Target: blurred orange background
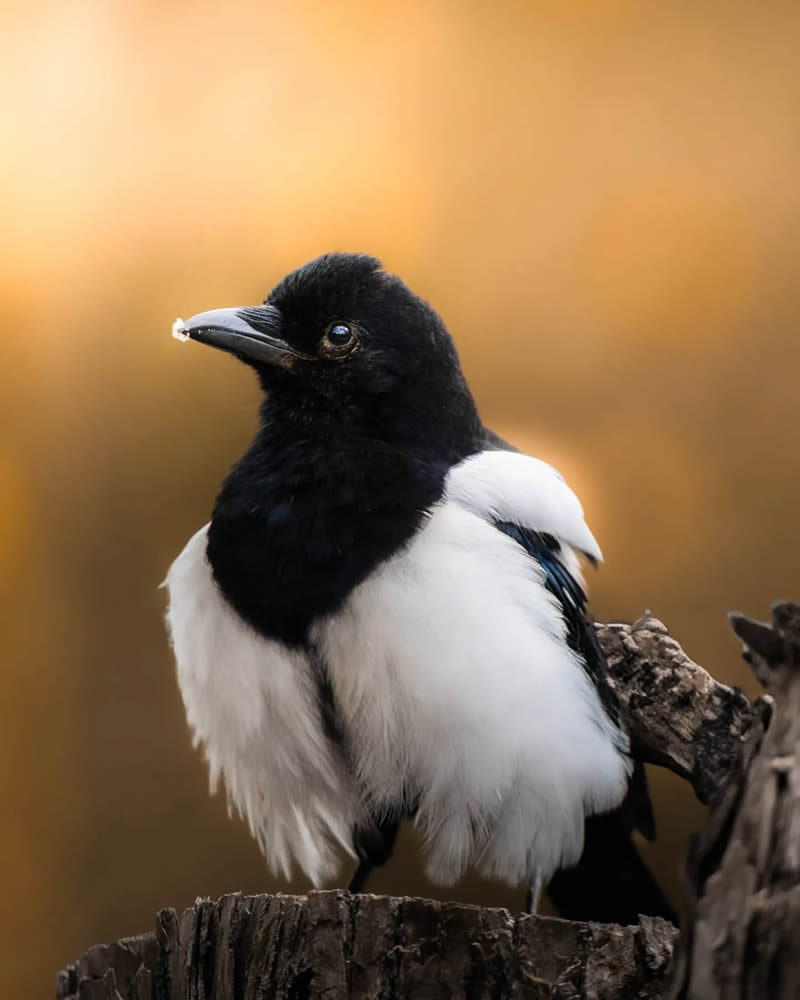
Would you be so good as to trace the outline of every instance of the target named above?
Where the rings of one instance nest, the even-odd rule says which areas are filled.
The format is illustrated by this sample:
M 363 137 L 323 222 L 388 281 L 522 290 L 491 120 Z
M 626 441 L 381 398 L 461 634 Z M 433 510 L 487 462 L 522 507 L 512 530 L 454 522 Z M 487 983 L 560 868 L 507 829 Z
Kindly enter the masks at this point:
M 373 252 L 439 309 L 452 331 L 485 420 L 524 448 L 558 465 L 581 496 L 607 561 L 590 583 L 598 619 L 632 619 L 648 607 L 665 620 L 690 653 L 720 677 L 754 691 L 724 618 L 731 607 L 764 616 L 772 598 L 800 596 L 797 565 L 800 188 L 798 4 L 643 4 L 628 0 L 521 3 L 235 3 L 37 3 L 6 0 L 2 12 L 0 311 L 0 585 L 3 638 L 0 737 L 3 977 L 7 996 L 50 996 L 56 970 L 91 944 L 150 928 L 156 908 L 226 891 L 278 889 L 243 825 L 207 794 L 205 766 L 190 742 L 163 628 L 161 578 L 189 535 L 207 519 L 219 482 L 254 430 L 258 393 L 250 371 L 219 354 L 177 344 L 169 335 L 172 319 L 222 305 L 257 302 L 287 270 L 328 249 Z M 677 778 L 654 775 L 660 841 L 646 854 L 676 900 L 686 839 L 704 815 Z M 426 894 L 520 907 L 521 894 L 471 879 L 449 892 L 425 884 L 410 834 L 398 858 L 373 881 L 375 891 Z

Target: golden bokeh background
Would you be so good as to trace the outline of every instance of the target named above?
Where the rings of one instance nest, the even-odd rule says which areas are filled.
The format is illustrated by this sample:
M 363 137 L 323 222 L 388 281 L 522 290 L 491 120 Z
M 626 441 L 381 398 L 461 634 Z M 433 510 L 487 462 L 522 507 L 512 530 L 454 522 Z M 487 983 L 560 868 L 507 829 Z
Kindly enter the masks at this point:
M 205 767 L 190 743 L 162 625 L 164 572 L 189 535 L 206 520 L 219 482 L 252 433 L 258 396 L 251 372 L 216 353 L 178 344 L 168 336 L 173 318 L 222 305 L 259 301 L 282 273 L 328 248 L 371 251 L 434 303 L 448 322 L 486 421 L 527 449 L 559 466 L 581 496 L 608 561 L 592 580 L 593 608 L 601 619 L 631 619 L 648 607 L 664 619 L 692 655 L 725 680 L 753 689 L 725 621 L 728 608 L 764 616 L 772 598 L 800 596 L 797 535 L 800 199 L 800 6 L 794 3 L 480 2 L 326 3 L 101 2 L 6 0 L 1 13 L 5 53 L 0 66 L 0 263 L 0 602 L 3 640 L 0 739 L 3 975 L 8 996 L 49 996 L 56 970 L 92 943 L 147 929 L 160 905 L 187 906 L 199 895 L 277 888 L 242 824 L 207 794 Z M 681 856 L 704 814 L 677 778 L 653 776 L 661 841 L 646 854 L 677 900 Z M 398 859 L 373 882 L 377 891 L 428 893 L 518 907 L 520 895 L 473 879 L 444 894 L 423 882 L 410 835 Z

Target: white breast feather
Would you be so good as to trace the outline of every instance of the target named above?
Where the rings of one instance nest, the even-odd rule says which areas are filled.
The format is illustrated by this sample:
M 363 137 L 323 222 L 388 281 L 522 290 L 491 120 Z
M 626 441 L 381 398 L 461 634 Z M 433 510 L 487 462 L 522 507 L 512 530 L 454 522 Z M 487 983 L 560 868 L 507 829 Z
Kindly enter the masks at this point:
M 429 875 L 438 882 L 452 883 L 472 861 L 486 873 L 519 885 L 536 872 L 546 880 L 559 867 L 577 862 L 582 849 L 584 815 L 616 807 L 625 795 L 629 770 L 624 738 L 608 719 L 578 657 L 568 648 L 560 607 L 544 586 L 543 570 L 519 545 L 488 523 L 498 518 L 543 531 L 599 559 L 601 551 L 585 524 L 578 500 L 550 465 L 508 452 L 483 452 L 451 470 L 446 495 L 408 546 L 375 570 L 336 613 L 313 626 L 311 638 L 325 659 L 356 774 L 344 774 L 330 753 L 321 727 L 311 668 L 303 655 L 261 638 L 229 608 L 213 580 L 205 555 L 207 527 L 196 533 L 169 571 L 169 623 L 178 665 L 178 677 L 190 724 L 208 757 L 213 785 L 223 776 L 231 801 L 245 814 L 272 867 L 288 873 L 292 853 L 316 885 L 336 870 L 332 837 L 350 849 L 350 830 L 367 810 L 395 807 L 404 800 L 418 802 L 417 822 L 427 841 Z M 565 548 L 567 566 L 578 574 L 578 559 Z
M 559 867 L 577 862 L 582 849 L 584 815 L 616 807 L 625 795 L 629 770 L 625 739 L 607 717 L 578 657 L 567 646 L 561 609 L 543 585 L 543 571 L 519 545 L 486 522 L 496 517 L 547 531 L 599 558 L 599 548 L 584 524 L 578 501 L 549 465 L 507 453 L 486 453 L 464 463 L 451 473 L 446 496 L 408 548 L 384 564 L 354 591 L 343 610 L 314 628 L 314 638 L 326 658 L 345 730 L 353 735 L 357 773 L 374 809 L 419 796 L 417 821 L 427 841 L 429 875 L 438 882 L 452 883 L 472 860 L 485 872 L 518 885 L 537 869 L 546 879 Z
M 350 783 L 332 758 L 320 723 L 316 691 L 307 658 L 261 636 L 243 622 L 222 597 L 206 560 L 207 526 L 195 534 L 170 568 L 166 581 L 170 599 L 167 618 L 177 663 L 178 681 L 195 743 L 203 746 L 208 760 L 212 792 L 222 777 L 230 801 L 247 820 L 272 869 L 290 877 L 292 854 L 315 885 L 336 872 L 339 863 L 330 841 L 335 839 L 351 851 L 350 832 L 357 814 Z

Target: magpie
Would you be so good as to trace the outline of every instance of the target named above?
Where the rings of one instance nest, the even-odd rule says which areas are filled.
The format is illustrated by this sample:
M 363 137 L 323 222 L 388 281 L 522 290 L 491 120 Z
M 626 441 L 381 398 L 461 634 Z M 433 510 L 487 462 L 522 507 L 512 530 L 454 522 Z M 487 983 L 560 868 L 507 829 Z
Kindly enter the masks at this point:
M 280 280 L 261 306 L 212 310 L 175 323 L 173 335 L 228 352 L 254 369 L 265 394 L 256 435 L 223 484 L 209 522 L 192 537 L 169 570 L 167 622 L 188 722 L 208 761 L 212 790 L 223 781 L 229 801 L 246 819 L 273 872 L 289 877 L 295 861 L 315 886 L 335 876 L 342 848 L 358 861 L 349 889 L 362 892 L 372 869 L 390 858 L 400 822 L 413 820 L 424 838 L 427 875 L 438 884 L 451 885 L 472 864 L 484 874 L 526 888 L 529 911 L 546 885 L 563 916 L 630 921 L 640 912 L 674 915 L 631 841 L 634 828 L 653 833 L 643 768 L 636 766 L 588 609 L 580 559 L 596 564 L 602 557 L 577 498 L 554 467 L 517 451 L 482 424 L 446 326 L 434 310 L 370 255 L 329 252 Z

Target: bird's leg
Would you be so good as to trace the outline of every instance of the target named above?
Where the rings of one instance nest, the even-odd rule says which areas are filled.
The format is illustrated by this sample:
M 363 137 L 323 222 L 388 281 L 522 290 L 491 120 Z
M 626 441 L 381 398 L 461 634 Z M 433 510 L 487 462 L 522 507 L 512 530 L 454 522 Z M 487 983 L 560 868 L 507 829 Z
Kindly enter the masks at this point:
M 365 890 L 369 877 L 373 870 L 374 866 L 368 859 L 361 859 L 348 886 L 349 893 L 361 893 Z
M 374 868 L 386 864 L 392 854 L 400 822 L 396 815 L 374 819 L 366 825 L 357 827 L 353 832 L 353 844 L 359 863 L 347 889 L 352 893 L 364 892 L 368 880 Z
M 543 886 L 543 880 L 540 869 L 537 868 L 534 873 L 530 878 L 527 891 L 525 911 L 529 914 L 535 914 L 537 910 L 539 899 Z

